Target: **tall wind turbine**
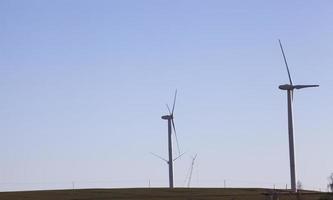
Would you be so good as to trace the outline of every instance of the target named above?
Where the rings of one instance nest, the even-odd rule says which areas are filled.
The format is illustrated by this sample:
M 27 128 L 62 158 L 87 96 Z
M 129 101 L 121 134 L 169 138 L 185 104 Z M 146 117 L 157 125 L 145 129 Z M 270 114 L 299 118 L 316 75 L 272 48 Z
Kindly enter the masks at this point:
M 163 115 L 161 118 L 168 121 L 168 160 L 156 154 L 152 153 L 150 153 L 164 161 L 168 164 L 169 180 L 169 188 L 173 188 L 174 187 L 173 172 L 173 162 L 182 156 L 184 153 L 181 154 L 180 151 L 177 135 L 174 120 L 174 111 L 176 102 L 177 94 L 177 89 L 175 92 L 173 104 L 172 109 L 171 111 L 167 103 L 166 106 L 169 113 L 168 115 Z M 178 156 L 175 158 L 173 158 L 172 141 L 172 131 L 174 132 L 175 136 L 178 153 Z
M 167 103 L 166 105 L 169 112 L 169 114 L 167 115 L 163 115 L 161 118 L 168 121 L 168 153 L 169 177 L 169 188 L 173 188 L 174 187 L 173 176 L 173 161 L 172 142 L 172 130 L 173 130 L 175 135 L 177 146 L 179 156 L 176 159 L 180 156 L 181 156 L 180 153 L 179 145 L 176 130 L 174 120 L 174 111 L 176 102 L 177 94 L 177 89 L 175 92 L 173 104 L 172 109 L 171 111 Z
M 287 96 L 288 112 L 288 125 L 289 143 L 289 147 L 290 165 L 291 185 L 291 189 L 293 192 L 297 192 L 296 181 L 295 159 L 294 144 L 293 123 L 292 107 L 293 95 L 294 89 L 300 89 L 314 87 L 319 87 L 319 85 L 293 85 L 293 84 L 290 73 L 285 54 L 280 39 L 279 42 L 281 50 L 283 56 L 287 71 L 289 80 L 289 84 L 279 85 L 279 89 L 288 91 L 287 92 Z

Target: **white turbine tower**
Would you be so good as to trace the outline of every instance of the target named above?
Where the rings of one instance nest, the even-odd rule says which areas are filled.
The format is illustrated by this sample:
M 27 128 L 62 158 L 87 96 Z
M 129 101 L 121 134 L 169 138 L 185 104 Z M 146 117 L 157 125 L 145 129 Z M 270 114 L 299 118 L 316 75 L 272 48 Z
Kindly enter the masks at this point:
M 286 67 L 290 84 L 286 84 L 282 85 L 279 86 L 279 89 L 288 91 L 287 92 L 287 96 L 288 112 L 288 127 L 289 143 L 289 147 L 290 167 L 291 185 L 291 189 L 293 192 L 297 192 L 296 181 L 296 176 L 295 155 L 294 144 L 293 123 L 292 106 L 294 89 L 300 89 L 314 87 L 319 87 L 319 85 L 293 85 L 289 69 L 285 55 L 280 39 L 279 42 L 282 53 Z

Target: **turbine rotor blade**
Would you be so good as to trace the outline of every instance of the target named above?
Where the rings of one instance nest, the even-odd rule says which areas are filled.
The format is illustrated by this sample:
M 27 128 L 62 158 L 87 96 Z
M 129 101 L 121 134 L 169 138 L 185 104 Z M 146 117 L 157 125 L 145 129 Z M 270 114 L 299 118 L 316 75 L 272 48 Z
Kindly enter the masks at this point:
M 149 153 L 156 157 L 168 163 L 169 163 L 169 161 L 162 157 L 154 153 L 151 152 Z
M 171 114 L 172 116 L 171 111 L 168 104 L 166 104 L 166 106 L 171 117 Z
M 294 94 L 294 90 L 291 90 L 291 100 L 293 103 Z
M 171 120 L 173 129 L 175 134 L 176 143 L 177 145 L 178 155 L 180 155 L 180 149 L 178 139 L 176 130 L 175 125 L 173 117 Z
M 180 155 L 173 159 L 173 161 L 175 161 L 181 157 L 185 154 L 185 152 L 181 154 Z
M 319 85 L 295 85 L 294 88 L 297 89 L 309 88 L 314 87 L 319 87 Z
M 283 56 L 284 60 L 288 74 L 289 80 L 290 81 L 290 85 L 293 85 L 289 69 L 285 54 L 280 40 L 279 41 L 280 46 Z
M 171 114 L 173 115 L 175 107 L 177 95 L 177 89 L 176 89 L 174 97 L 174 100 Z
M 197 156 L 197 153 L 193 158 L 193 160 L 195 160 Z

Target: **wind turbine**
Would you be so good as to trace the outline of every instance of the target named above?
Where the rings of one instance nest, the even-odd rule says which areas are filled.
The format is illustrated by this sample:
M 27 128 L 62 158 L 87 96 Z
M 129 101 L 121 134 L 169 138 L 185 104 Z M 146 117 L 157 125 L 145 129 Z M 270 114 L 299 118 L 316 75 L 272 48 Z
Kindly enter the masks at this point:
M 192 160 L 190 168 L 187 177 L 186 175 L 185 183 L 187 180 L 187 187 L 189 188 L 191 183 L 193 171 L 194 165 L 195 159 L 196 161 L 197 153 L 193 158 L 192 156 Z
M 287 96 L 288 112 L 288 125 L 289 145 L 289 149 L 290 165 L 291 185 L 291 189 L 293 192 L 297 192 L 296 181 L 295 159 L 294 144 L 293 123 L 292 107 L 293 95 L 294 89 L 300 89 L 314 87 L 319 87 L 319 85 L 293 85 L 288 65 L 284 51 L 280 40 L 279 39 L 279 43 L 284 60 L 286 67 L 288 75 L 289 80 L 289 84 L 279 85 L 279 89 L 288 91 L 287 92 Z
M 169 114 L 167 115 L 163 115 L 161 118 L 168 121 L 168 160 L 160 156 L 153 153 L 150 153 L 157 157 L 161 159 L 167 163 L 169 168 L 168 167 L 169 177 L 169 188 L 173 188 L 174 187 L 173 172 L 173 162 L 182 156 L 184 153 L 181 154 L 180 151 L 178 139 L 174 121 L 174 111 L 176 102 L 177 94 L 177 89 L 175 92 L 173 104 L 172 109 L 171 111 L 168 104 L 166 104 Z M 178 155 L 177 157 L 173 159 L 172 142 L 172 131 L 174 132 L 175 136 L 178 153 Z

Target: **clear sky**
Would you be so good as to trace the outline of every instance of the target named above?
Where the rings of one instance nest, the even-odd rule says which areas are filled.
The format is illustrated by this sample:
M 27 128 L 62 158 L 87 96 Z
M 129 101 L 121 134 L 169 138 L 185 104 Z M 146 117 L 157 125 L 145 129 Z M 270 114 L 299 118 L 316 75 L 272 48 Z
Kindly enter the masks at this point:
M 319 88 L 296 91 L 294 104 L 297 169 L 297 177 L 307 189 L 325 189 L 328 175 L 333 171 L 332 145 L 333 137 L 333 78 L 333 13 L 333 4 L 332 0 L 286 1 L 273 1 L 167 0 L 106 0 L 102 1 L 66 0 L 49 1 L 41 0 L 0 0 L 0 191 L 17 190 L 71 188 L 74 181 L 77 188 L 92 187 L 147 187 L 150 179 L 151 186 L 168 186 L 167 165 L 149 154 L 154 152 L 167 158 L 167 123 L 159 118 L 167 112 L 164 103 L 172 103 L 174 89 L 178 89 L 178 99 L 175 112 L 175 118 L 181 149 L 187 153 L 175 165 L 175 186 L 182 186 L 191 161 L 190 156 L 198 153 L 193 174 L 192 186 L 221 187 L 226 179 L 227 186 L 242 187 L 283 187 L 290 183 L 288 146 L 286 93 L 277 89 L 278 85 L 288 83 L 287 74 L 277 40 L 282 40 L 295 84 L 320 84 Z

